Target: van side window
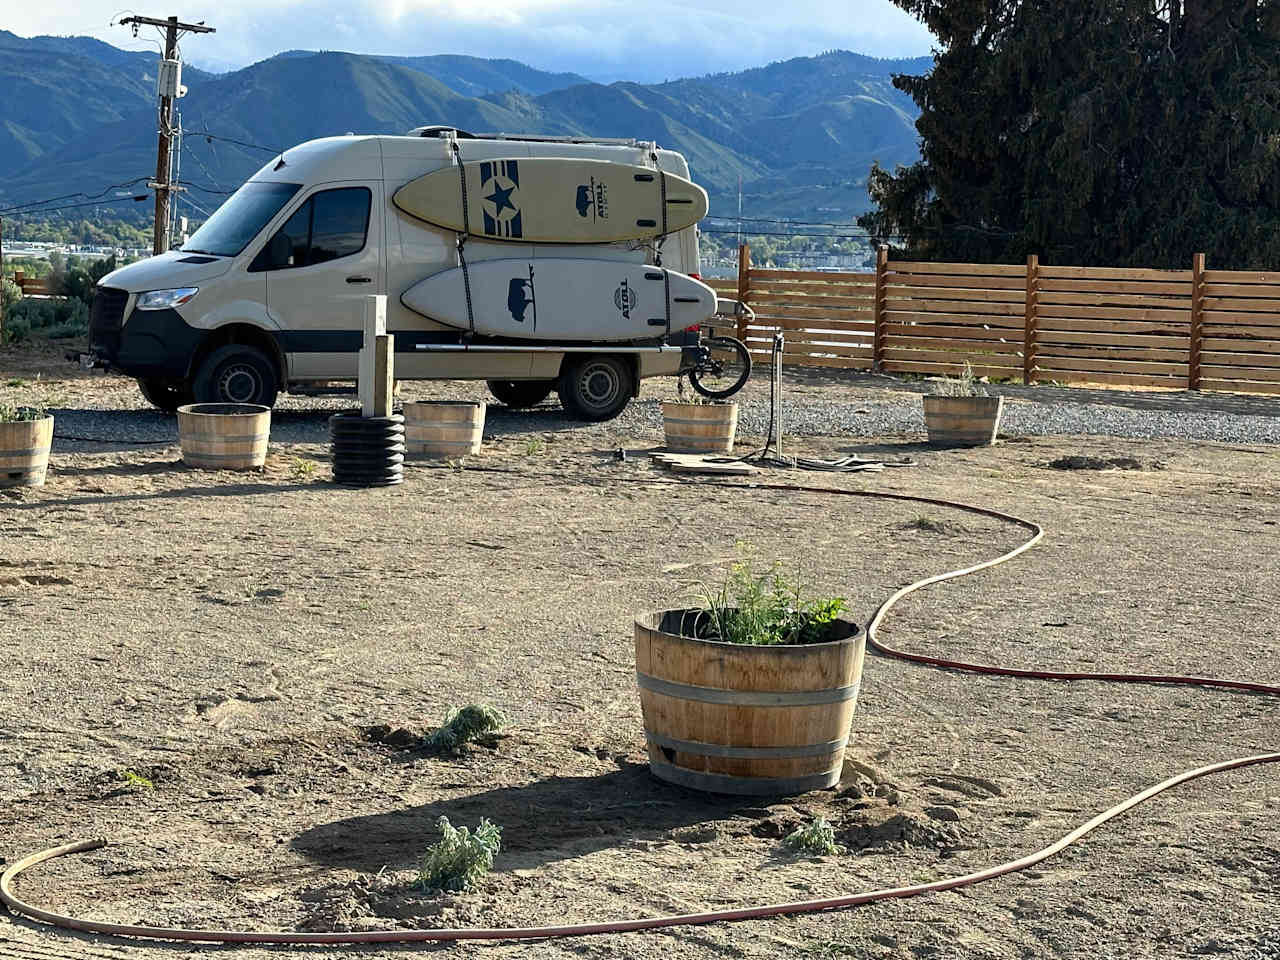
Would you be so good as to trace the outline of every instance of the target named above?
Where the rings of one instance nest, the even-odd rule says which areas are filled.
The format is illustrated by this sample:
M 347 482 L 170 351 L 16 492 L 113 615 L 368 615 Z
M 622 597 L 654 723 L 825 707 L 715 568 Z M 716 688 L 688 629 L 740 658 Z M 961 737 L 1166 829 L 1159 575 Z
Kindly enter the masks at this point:
M 250 267 L 250 272 L 296 268 L 315 265 L 357 253 L 365 247 L 371 207 L 371 192 L 368 188 L 358 187 L 321 191 L 311 196 L 287 221 L 257 255 Z

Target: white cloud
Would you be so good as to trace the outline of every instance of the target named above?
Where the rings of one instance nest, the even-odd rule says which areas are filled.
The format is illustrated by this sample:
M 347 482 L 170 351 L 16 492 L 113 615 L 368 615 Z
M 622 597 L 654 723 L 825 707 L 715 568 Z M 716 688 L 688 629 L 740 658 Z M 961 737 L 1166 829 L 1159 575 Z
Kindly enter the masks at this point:
M 185 38 L 182 54 L 191 62 L 226 66 L 248 64 L 288 48 L 342 49 L 354 52 L 411 55 L 454 53 L 516 59 L 542 69 L 577 72 L 596 78 L 654 80 L 745 68 L 838 47 L 880 57 L 916 56 L 930 51 L 928 31 L 886 0 L 797 0 L 783 5 L 773 0 L 709 0 L 685 4 L 664 0 L 640 4 L 611 0 L 591 4 L 577 0 L 505 0 L 481 5 L 467 0 L 261 0 L 198 0 L 183 4 L 183 19 L 208 21 L 218 33 Z M 21 35 L 85 33 L 133 49 L 154 49 L 155 30 L 144 30 L 135 41 L 126 28 L 108 26 L 119 0 L 50 0 L 8 11 L 0 25 Z

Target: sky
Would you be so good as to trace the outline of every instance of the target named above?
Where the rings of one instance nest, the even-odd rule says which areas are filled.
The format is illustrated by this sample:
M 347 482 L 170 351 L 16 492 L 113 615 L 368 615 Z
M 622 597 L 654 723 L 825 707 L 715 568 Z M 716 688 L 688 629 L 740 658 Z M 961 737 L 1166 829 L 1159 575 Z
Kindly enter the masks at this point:
M 89 35 L 127 49 L 154 49 L 156 30 L 145 28 L 135 40 L 127 28 L 110 23 L 129 12 L 156 17 L 175 15 L 188 22 L 205 21 L 217 30 L 216 34 L 186 37 L 182 44 L 183 60 L 210 70 L 236 69 L 288 49 L 321 49 L 393 55 L 460 54 L 514 59 L 544 70 L 574 72 L 601 82 L 624 79 L 646 82 L 741 69 L 838 48 L 880 57 L 907 57 L 929 54 L 932 40 L 926 29 L 887 0 L 708 0 L 697 2 L 598 0 L 498 0 L 486 4 L 458 0 L 186 0 L 180 5 L 121 11 L 116 0 L 43 0 L 39 3 L 13 3 L 0 17 L 0 27 L 21 35 Z

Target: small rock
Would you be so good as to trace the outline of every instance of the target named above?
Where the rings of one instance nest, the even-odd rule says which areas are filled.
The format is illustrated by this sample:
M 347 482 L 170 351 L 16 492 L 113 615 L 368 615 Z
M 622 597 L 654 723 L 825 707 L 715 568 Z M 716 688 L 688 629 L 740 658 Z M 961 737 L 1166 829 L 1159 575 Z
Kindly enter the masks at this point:
M 940 804 L 931 806 L 925 808 L 924 813 L 932 819 L 947 822 L 957 822 L 962 819 L 963 814 L 960 810 L 953 806 Z

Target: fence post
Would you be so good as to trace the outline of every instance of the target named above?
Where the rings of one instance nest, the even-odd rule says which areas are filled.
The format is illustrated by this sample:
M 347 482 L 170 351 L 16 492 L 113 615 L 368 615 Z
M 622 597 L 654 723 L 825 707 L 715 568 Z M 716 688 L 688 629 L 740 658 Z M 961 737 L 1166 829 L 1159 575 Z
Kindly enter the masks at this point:
M 1024 322 L 1023 375 L 1024 384 L 1031 384 L 1035 382 L 1035 371 L 1038 358 L 1038 298 L 1039 266 L 1038 255 L 1032 254 L 1027 256 L 1026 269 L 1026 284 Z
M 888 246 L 883 244 L 877 247 L 873 313 L 873 356 L 872 371 L 877 374 L 882 372 L 884 356 L 885 330 L 885 319 L 886 281 L 888 257 Z
M 1197 253 L 1193 255 L 1191 314 L 1188 371 L 1188 390 L 1201 390 L 1201 362 L 1203 307 L 1203 295 L 1205 264 L 1205 254 Z
M 744 243 L 739 246 L 738 299 L 744 306 L 748 303 L 750 280 L 751 258 L 749 245 Z M 746 338 L 747 318 L 745 312 L 739 315 L 737 323 L 737 338 L 743 342 Z

